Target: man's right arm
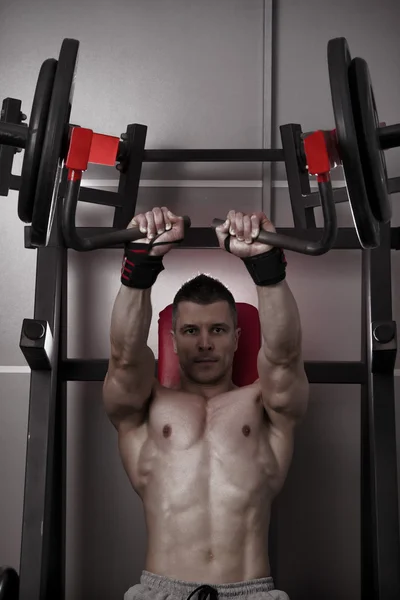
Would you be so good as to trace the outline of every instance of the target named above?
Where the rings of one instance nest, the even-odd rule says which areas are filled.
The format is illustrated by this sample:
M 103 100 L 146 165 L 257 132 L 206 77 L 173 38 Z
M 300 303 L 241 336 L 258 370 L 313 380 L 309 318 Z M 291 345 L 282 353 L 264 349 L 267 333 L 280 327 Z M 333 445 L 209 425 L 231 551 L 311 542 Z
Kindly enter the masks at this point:
M 110 333 L 111 353 L 108 370 L 103 387 L 103 399 L 106 411 L 113 425 L 119 430 L 122 425 L 137 426 L 143 422 L 155 382 L 155 357 L 147 342 L 152 315 L 152 310 L 150 297 L 151 289 L 136 289 L 122 285 L 116 298 L 112 312 Z
M 153 266 L 178 242 L 184 237 L 184 219 L 173 214 L 165 207 L 155 207 L 150 211 L 135 216 L 127 228 L 134 227 L 147 237 L 133 243 L 141 243 L 138 254 L 131 248 L 135 258 L 124 263 L 121 282 L 127 284 L 121 286 L 113 307 L 110 332 L 111 352 L 108 371 L 103 386 L 103 398 L 106 411 L 112 423 L 119 430 L 124 423 L 129 427 L 140 425 L 144 420 L 152 393 L 157 382 L 155 374 L 155 356 L 147 344 L 152 315 L 150 295 L 152 286 L 158 273 Z M 152 245 L 148 253 L 143 250 L 143 243 L 148 244 L 157 236 L 157 243 Z M 147 256 L 159 258 L 151 258 L 148 264 Z M 145 261 L 139 259 L 140 254 Z

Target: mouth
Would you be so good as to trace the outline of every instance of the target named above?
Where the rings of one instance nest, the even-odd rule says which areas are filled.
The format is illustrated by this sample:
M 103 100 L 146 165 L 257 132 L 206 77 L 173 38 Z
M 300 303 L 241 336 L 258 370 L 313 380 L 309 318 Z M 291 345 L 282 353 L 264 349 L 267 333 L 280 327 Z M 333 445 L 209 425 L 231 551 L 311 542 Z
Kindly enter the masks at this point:
M 203 364 L 214 363 L 218 361 L 218 359 L 214 358 L 203 358 L 201 359 L 195 359 L 194 362 L 197 363 Z

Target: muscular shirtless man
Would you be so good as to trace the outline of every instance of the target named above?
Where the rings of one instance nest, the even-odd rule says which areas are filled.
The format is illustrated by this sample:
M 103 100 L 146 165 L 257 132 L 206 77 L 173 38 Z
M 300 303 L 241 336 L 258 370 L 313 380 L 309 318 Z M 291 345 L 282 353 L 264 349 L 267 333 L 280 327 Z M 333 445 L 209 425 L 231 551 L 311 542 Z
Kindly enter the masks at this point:
M 111 421 L 117 429 L 121 458 L 132 485 L 144 503 L 148 540 L 145 568 L 140 581 L 125 594 L 125 600 L 185 600 L 194 592 L 195 600 L 206 595 L 223 600 L 246 598 L 287 599 L 287 595 L 274 588 L 268 557 L 268 533 L 271 503 L 282 487 L 292 458 L 294 429 L 305 413 L 308 400 L 308 383 L 305 375 L 301 349 L 301 329 L 297 305 L 285 279 L 285 260 L 282 252 L 255 241 L 260 228 L 274 231 L 273 225 L 262 212 L 251 215 L 230 211 L 224 224 L 216 230 L 220 246 L 243 260 L 257 287 L 259 313 L 263 340 L 258 356 L 258 380 L 251 385 L 239 388 L 232 383 L 232 363 L 240 332 L 237 327 L 235 301 L 223 283 L 203 274 L 184 284 L 175 297 L 173 308 L 173 343 L 179 359 L 181 376 L 179 389 L 168 389 L 160 385 L 155 376 L 155 359 L 147 341 L 152 316 L 151 287 L 162 268 L 162 258 L 184 235 L 183 220 L 163 207 L 135 216 L 130 225 L 147 234 L 146 239 L 130 244 L 125 253 L 120 288 L 113 309 L 111 327 L 111 357 L 104 385 L 104 405 Z

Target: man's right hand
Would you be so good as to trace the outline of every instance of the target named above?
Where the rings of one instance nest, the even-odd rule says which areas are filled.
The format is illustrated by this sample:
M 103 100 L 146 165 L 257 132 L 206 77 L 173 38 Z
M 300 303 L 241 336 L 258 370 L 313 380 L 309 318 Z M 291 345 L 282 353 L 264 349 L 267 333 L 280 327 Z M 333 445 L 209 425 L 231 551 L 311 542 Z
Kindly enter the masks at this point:
M 184 238 L 184 224 L 183 217 L 174 215 L 167 207 L 154 207 L 152 210 L 145 213 L 141 213 L 135 216 L 129 224 L 127 228 L 138 228 L 142 234 L 147 236 L 135 241 L 137 243 L 150 243 L 154 242 L 154 238 L 157 237 L 155 244 L 151 249 L 149 253 L 150 256 L 163 256 L 175 246 L 176 248 L 176 243 Z M 157 244 L 163 242 L 158 246 Z

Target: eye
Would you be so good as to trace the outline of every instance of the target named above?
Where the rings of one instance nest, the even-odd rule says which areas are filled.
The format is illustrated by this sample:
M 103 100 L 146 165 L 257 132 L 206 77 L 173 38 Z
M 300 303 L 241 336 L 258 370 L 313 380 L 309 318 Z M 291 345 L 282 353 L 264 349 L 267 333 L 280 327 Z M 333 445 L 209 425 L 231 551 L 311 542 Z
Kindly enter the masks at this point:
M 193 328 L 188 328 L 190 329 L 186 329 L 184 333 L 187 334 L 192 335 L 196 330 Z
M 220 327 L 215 327 L 214 330 L 216 333 L 220 333 L 224 331 L 224 329 Z

